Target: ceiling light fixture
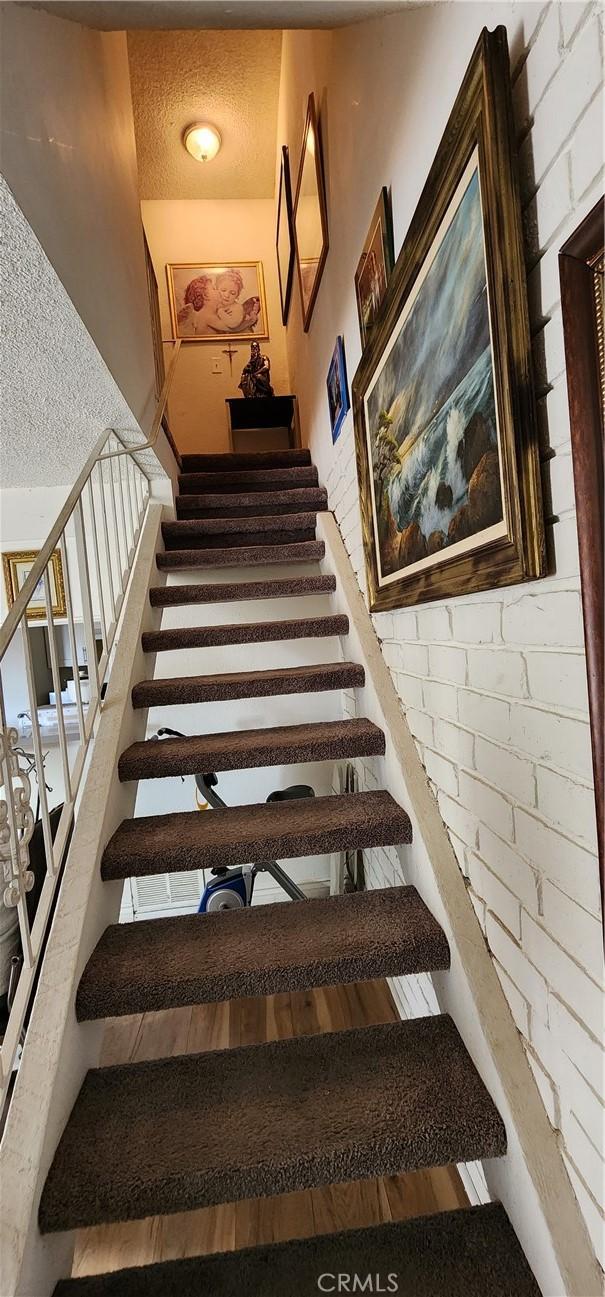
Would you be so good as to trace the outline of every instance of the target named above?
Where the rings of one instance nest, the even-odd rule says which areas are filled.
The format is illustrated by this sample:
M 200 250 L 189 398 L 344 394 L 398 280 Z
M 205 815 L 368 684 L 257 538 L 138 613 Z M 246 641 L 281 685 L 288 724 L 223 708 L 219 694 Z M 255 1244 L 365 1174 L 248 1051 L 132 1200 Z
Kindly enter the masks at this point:
M 187 128 L 184 134 L 183 141 L 185 148 L 195 160 L 202 162 L 211 161 L 218 153 L 222 142 L 220 133 L 215 127 L 207 123 L 197 123 Z

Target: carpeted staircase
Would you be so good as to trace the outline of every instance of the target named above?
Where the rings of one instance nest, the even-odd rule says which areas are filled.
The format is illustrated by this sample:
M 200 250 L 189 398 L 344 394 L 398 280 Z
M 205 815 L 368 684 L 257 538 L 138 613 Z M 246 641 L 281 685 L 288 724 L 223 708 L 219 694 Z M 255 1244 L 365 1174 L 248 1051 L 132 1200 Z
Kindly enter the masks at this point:
M 507 1151 L 504 1125 L 449 1016 L 439 1016 L 92 1070 L 88 1072 L 55 1154 L 42 1195 L 39 1218 L 43 1233 L 132 1219 L 422 1168 L 501 1156 Z M 84 968 L 75 1005 L 79 1021 L 445 969 L 450 957 L 445 935 L 412 886 L 314 900 L 110 926 Z M 405 1297 L 539 1297 L 538 1290 L 503 1208 L 495 1204 L 369 1228 L 60 1282 L 55 1297 L 312 1297 L 320 1274 L 396 1275 Z M 335 578 L 319 574 L 204 583 L 205 568 L 306 564 L 323 557 L 324 545 L 315 538 L 316 513 L 328 503 L 306 450 L 256 454 L 185 456 L 174 522 L 165 522 L 158 568 L 200 572 L 199 581 L 151 589 L 154 607 L 289 598 L 335 591 Z M 387 792 L 375 791 L 125 820 L 107 844 L 101 864 L 105 880 L 411 842 L 411 819 Z M 371 720 L 360 718 L 135 742 L 120 755 L 119 776 L 124 781 L 384 754 L 386 737 Z M 133 688 L 133 706 L 143 708 L 363 687 L 361 664 L 330 661 L 311 666 L 143 680 Z M 345 615 L 197 626 L 193 610 L 191 627 L 145 633 L 142 648 L 149 652 L 348 635 Z

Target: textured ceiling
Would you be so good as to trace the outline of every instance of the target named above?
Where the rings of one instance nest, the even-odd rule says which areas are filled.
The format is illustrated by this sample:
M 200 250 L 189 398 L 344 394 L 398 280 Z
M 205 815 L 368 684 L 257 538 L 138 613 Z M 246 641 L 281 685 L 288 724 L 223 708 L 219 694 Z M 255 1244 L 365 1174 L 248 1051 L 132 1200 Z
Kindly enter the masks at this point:
M 273 196 L 281 46 L 281 31 L 188 31 L 145 31 L 129 33 L 128 44 L 141 199 L 263 198 Z M 222 136 L 222 148 L 212 163 L 199 163 L 188 154 L 182 144 L 183 129 L 197 121 L 208 121 L 217 126 Z
M 86 25 L 107 30 L 143 28 L 173 30 L 181 29 L 274 28 L 311 28 L 343 26 L 396 11 L 407 6 L 408 0 L 116 0 L 50 0 L 33 6 Z
M 0 245 L 0 280 L 2 284 L 3 316 L 0 349 L 1 386 L 0 395 L 0 479 L 3 487 L 72 485 L 105 428 L 113 426 L 126 434 L 126 441 L 141 442 L 142 434 L 133 415 L 4 179 L 0 176 L 0 219 L 5 237 Z M 139 457 L 154 477 L 165 475 L 152 450 Z

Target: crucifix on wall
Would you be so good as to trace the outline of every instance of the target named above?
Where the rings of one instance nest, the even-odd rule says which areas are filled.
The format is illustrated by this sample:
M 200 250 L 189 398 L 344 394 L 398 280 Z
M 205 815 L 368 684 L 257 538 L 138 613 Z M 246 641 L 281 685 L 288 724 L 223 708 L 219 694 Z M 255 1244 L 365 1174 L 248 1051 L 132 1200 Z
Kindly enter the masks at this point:
M 229 359 L 230 371 L 231 376 L 233 372 L 233 357 L 237 354 L 237 349 L 232 349 L 230 341 L 228 347 L 223 349 L 223 354 L 227 355 Z

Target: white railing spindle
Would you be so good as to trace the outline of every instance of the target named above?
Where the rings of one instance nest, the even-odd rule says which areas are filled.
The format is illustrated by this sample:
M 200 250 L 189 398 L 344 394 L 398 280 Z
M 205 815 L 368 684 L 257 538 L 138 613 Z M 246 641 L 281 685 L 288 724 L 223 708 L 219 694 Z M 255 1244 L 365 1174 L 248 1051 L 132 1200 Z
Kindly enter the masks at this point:
M 100 461 L 95 467 L 98 475 L 98 488 L 100 503 L 103 545 L 111 608 L 111 616 L 108 627 L 108 638 L 110 637 L 111 631 L 117 620 L 117 600 L 112 558 L 105 492 L 104 467 Z
M 117 478 L 118 489 L 117 493 L 118 499 L 119 512 L 121 517 L 125 559 L 124 564 L 124 570 L 128 569 L 131 556 L 131 545 L 129 539 L 123 486 L 122 464 L 120 459 L 112 467 L 114 470 L 114 478 Z
M 44 765 L 44 759 L 37 710 L 37 699 L 28 623 L 27 616 L 20 621 L 29 700 L 36 773 L 39 797 L 43 835 L 47 865 L 51 867 L 53 860 L 53 848 Z
M 100 623 L 103 651 L 107 654 L 107 645 L 108 625 L 105 608 L 105 596 L 103 585 L 97 532 L 98 528 L 94 498 L 92 475 L 87 484 L 87 491 L 91 524 L 95 570 L 98 591 Z
M 125 461 L 127 497 L 132 535 L 132 541 L 133 549 L 135 548 L 138 540 L 139 531 L 136 504 L 133 500 L 132 481 L 134 471 L 131 457 L 126 457 Z
M 61 552 L 62 552 L 68 630 L 73 668 L 74 689 L 75 693 L 81 744 L 85 744 L 86 732 L 79 667 L 77 641 L 73 612 L 70 564 L 66 535 L 64 531 L 62 538 Z
M 23 960 L 26 968 L 33 967 L 33 954 L 25 892 L 34 880 L 27 869 L 28 860 L 27 845 L 33 829 L 33 815 L 30 804 L 30 786 L 27 777 L 20 773 L 18 760 L 14 752 L 17 734 L 15 730 L 7 726 L 3 688 L 0 680 L 0 716 L 2 723 L 2 740 L 0 744 L 0 770 L 4 793 L 4 806 L 6 810 L 6 820 L 0 820 L 0 840 L 4 865 L 9 877 L 5 875 L 2 881 L 2 899 L 4 904 L 17 909 Z M 5 837 L 8 827 L 8 844 Z
M 122 603 L 124 572 L 124 562 L 122 556 L 123 540 L 120 536 L 116 498 L 115 479 L 112 462 L 108 466 L 107 482 L 109 490 L 110 512 L 113 525 L 113 534 L 118 576 L 118 606 L 117 612 Z
M 65 796 L 66 803 L 71 800 L 71 775 L 69 763 L 69 756 L 63 706 L 59 665 L 55 632 L 49 572 L 47 567 L 44 574 L 44 591 L 50 656 L 51 672 L 56 703 L 59 741 L 62 762 Z
M 82 499 L 77 502 L 74 511 L 74 523 L 84 627 L 89 685 L 91 693 L 90 703 L 95 705 L 99 695 L 99 682 L 94 621 L 90 590 L 90 577 L 85 532 Z

